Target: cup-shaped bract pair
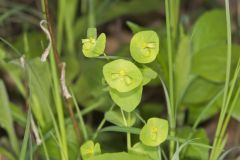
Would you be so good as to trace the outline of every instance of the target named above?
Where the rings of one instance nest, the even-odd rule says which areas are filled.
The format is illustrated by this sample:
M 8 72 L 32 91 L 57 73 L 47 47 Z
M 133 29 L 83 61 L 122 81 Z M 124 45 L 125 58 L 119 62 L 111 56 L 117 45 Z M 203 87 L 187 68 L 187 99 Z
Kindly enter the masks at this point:
M 89 28 L 87 34 L 87 38 L 82 40 L 83 46 L 82 44 L 82 49 L 84 56 L 89 57 L 96 57 L 102 55 L 100 54 L 104 54 L 104 52 L 106 44 L 106 35 L 103 33 L 101 33 L 99 37 L 97 37 L 97 33 L 96 28 Z
M 130 53 L 134 60 L 140 63 L 149 63 L 153 62 L 156 58 L 159 52 L 159 39 L 157 33 L 153 31 L 143 31 L 136 33 L 131 40 L 130 47 Z
M 83 159 L 84 160 L 85 160 L 91 157 L 101 154 L 101 149 L 99 143 L 94 144 L 94 142 L 92 141 L 88 141 L 84 143 L 80 148 L 80 152 Z
M 147 122 L 142 129 L 140 133 L 140 139 L 142 142 L 144 144 L 148 146 L 152 146 L 152 147 L 160 145 L 163 142 L 167 139 L 168 133 L 168 121 L 163 119 L 157 118 L 150 118 Z
M 140 102 L 142 93 L 142 85 L 143 77 L 141 72 L 139 68 L 133 63 L 127 60 L 122 59 L 118 59 L 108 63 L 103 67 L 103 74 L 106 81 L 110 87 L 109 91 L 112 98 L 115 103 L 125 111 L 130 112 L 134 110 Z

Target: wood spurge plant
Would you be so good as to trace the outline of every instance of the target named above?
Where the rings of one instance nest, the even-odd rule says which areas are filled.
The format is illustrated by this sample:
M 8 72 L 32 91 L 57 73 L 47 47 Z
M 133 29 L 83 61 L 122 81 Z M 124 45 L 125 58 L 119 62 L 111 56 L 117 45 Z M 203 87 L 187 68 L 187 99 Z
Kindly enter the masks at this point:
M 0 43 L 0 160 L 240 160 L 240 31 L 240 0 L 213 1 L 195 0 L 190 1 L 170 0 L 54 0 L 43 0 L 39 1 L 29 0 L 0 0 Z

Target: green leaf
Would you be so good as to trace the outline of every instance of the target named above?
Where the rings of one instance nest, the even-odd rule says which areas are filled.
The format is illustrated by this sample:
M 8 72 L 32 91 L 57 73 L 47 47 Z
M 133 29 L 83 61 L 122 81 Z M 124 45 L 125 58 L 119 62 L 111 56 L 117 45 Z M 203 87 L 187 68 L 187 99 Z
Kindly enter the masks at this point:
M 88 141 L 84 143 L 80 148 L 81 155 L 83 159 L 84 160 L 88 159 L 97 155 L 101 154 L 101 151 L 99 143 L 94 144 L 94 142 L 92 141 Z
M 114 110 L 106 112 L 105 115 L 105 119 L 110 122 L 118 126 L 123 126 L 121 127 L 125 126 L 124 119 L 123 121 L 122 115 L 120 110 L 118 109 L 119 110 Z M 127 122 L 127 126 L 133 126 L 135 124 L 136 120 L 136 115 L 133 113 L 131 113 L 131 119 L 130 123 L 128 120 Z
M 17 155 L 19 151 L 17 138 L 15 132 L 13 123 L 13 119 L 11 113 L 10 107 L 9 105 L 9 101 L 6 89 L 4 84 L 2 80 L 0 78 L 0 118 L 0 126 L 6 130 L 10 140 L 11 146 Z
M 189 127 L 186 127 L 178 129 L 177 134 L 180 137 L 186 139 L 188 138 L 188 135 L 192 133 L 192 137 L 194 140 L 195 138 L 194 143 L 199 143 L 207 145 L 209 144 L 209 141 L 208 136 L 205 130 L 204 129 L 200 129 L 196 131 L 194 131 L 190 128 Z M 196 145 L 191 145 L 191 144 L 187 146 L 185 152 L 181 152 L 186 154 L 182 155 L 181 156 L 185 157 L 182 159 L 197 160 L 204 160 L 208 159 L 209 151 L 209 149 L 204 147 L 200 147 Z
M 43 49 L 42 43 L 47 45 L 46 39 L 44 34 L 43 33 L 38 31 L 39 32 L 34 31 L 32 32 L 25 33 L 21 34 L 23 35 L 17 36 L 16 40 L 13 45 L 20 53 L 24 53 L 24 55 L 28 58 L 35 58 L 39 56 L 44 52 L 44 47 Z
M 221 43 L 226 41 L 227 37 L 226 31 L 227 31 L 226 27 L 225 12 L 224 10 L 211 10 L 213 11 L 206 12 L 200 17 L 196 23 L 193 28 L 192 36 L 193 46 L 193 52 L 195 53 L 201 50 L 202 49 L 206 48 L 209 46 L 216 45 L 220 42 Z M 218 44 L 217 48 L 219 46 Z
M 127 21 L 126 23 L 127 25 L 135 35 L 136 33 L 141 31 L 146 30 L 146 28 L 134 23 L 130 21 Z
M 135 89 L 129 92 L 125 92 L 123 93 L 116 90 L 112 88 L 109 89 L 109 92 L 112 99 L 120 108 L 127 112 L 131 112 L 138 106 L 141 101 L 142 93 L 142 86 L 140 86 Z
M 146 66 L 142 66 L 144 67 L 140 68 L 141 71 L 143 76 L 143 85 L 144 85 L 148 84 L 151 80 L 157 78 L 157 73 L 153 70 L 150 68 Z
M 140 71 L 136 65 L 129 61 L 123 59 L 119 59 L 108 63 L 103 67 L 103 74 L 105 79 L 110 87 L 118 91 L 119 92 L 128 92 L 136 88 L 141 85 L 143 79 L 141 71 Z
M 32 59 L 29 63 L 27 68 L 28 72 L 29 80 L 30 100 L 30 104 L 34 115 L 42 128 L 46 127 L 46 125 L 52 124 L 51 121 L 52 123 L 51 117 L 49 112 L 45 112 L 49 110 L 49 108 L 55 108 L 50 106 L 52 106 L 51 91 L 51 76 L 49 67 L 48 62 L 44 62 L 44 63 L 38 58 L 35 59 Z
M 155 118 L 150 118 L 144 126 L 141 131 L 140 135 L 140 139 L 142 143 L 148 146 L 157 146 L 159 145 L 167 139 L 168 133 L 168 121 L 164 120 L 165 119 Z
M 156 58 L 159 52 L 159 39 L 157 33 L 153 31 L 143 31 L 136 33 L 131 40 L 130 45 L 130 53 L 134 60 L 140 63 L 148 63 L 153 62 Z
M 141 155 L 132 154 L 123 152 L 120 152 L 116 153 L 107 153 L 97 156 L 89 158 L 88 160 L 151 160 L 151 159 L 145 156 L 139 156 Z
M 192 73 L 196 74 L 209 80 L 220 83 L 225 81 L 226 72 L 227 54 L 227 47 L 228 46 L 223 43 L 216 46 L 211 46 L 207 48 L 201 50 L 195 54 L 193 55 L 192 64 Z M 240 47 L 237 45 L 233 45 L 232 48 L 232 55 L 233 53 L 232 60 L 232 67 L 234 67 L 237 62 L 239 55 Z
M 24 76 L 23 68 L 19 66 L 20 62 L 19 64 L 20 61 L 18 60 L 14 60 L 9 62 L 1 61 L 0 62 L 0 68 L 4 69 L 7 72 L 11 79 L 12 80 L 14 81 L 14 85 L 16 85 L 16 89 L 20 92 L 23 97 L 25 96 L 25 91 L 24 86 L 22 82 L 23 74 Z
M 194 124 L 194 123 L 197 119 L 198 117 L 204 109 L 206 107 L 206 103 L 203 103 L 199 104 L 195 104 L 191 105 L 191 104 L 187 107 L 189 112 L 188 117 L 188 123 L 190 124 Z M 201 119 L 201 122 L 213 117 L 220 109 L 220 107 L 216 102 L 212 104 L 209 108 L 207 112 L 205 113 Z
M 139 142 L 137 143 L 131 148 L 130 147 L 129 153 L 137 154 L 138 155 L 147 156 L 153 160 L 157 160 L 159 159 L 158 152 L 158 148 L 156 147 L 147 146 Z
M 190 43 L 189 37 L 187 36 L 183 36 L 181 39 L 177 53 L 176 57 L 174 74 L 175 74 L 176 85 L 175 88 L 177 101 L 180 102 L 185 92 L 190 80 L 190 76 L 191 64 Z
M 202 78 L 197 78 L 192 81 L 187 90 L 185 95 L 184 96 L 184 100 L 183 98 L 184 103 L 191 104 L 201 103 L 206 102 L 212 98 L 214 96 L 222 89 L 222 85 L 211 82 L 206 80 Z
M 13 120 L 21 126 L 24 127 L 26 126 L 26 120 L 27 122 L 26 118 L 26 114 L 22 109 L 20 105 L 17 105 L 13 103 L 10 103 L 11 112 L 12 114 Z
M 89 28 L 87 32 L 87 39 L 82 39 L 83 46 L 82 49 L 84 56 L 89 57 L 96 57 L 104 53 L 106 42 L 106 35 L 103 33 L 102 32 L 98 38 L 97 37 L 97 33 L 96 28 Z

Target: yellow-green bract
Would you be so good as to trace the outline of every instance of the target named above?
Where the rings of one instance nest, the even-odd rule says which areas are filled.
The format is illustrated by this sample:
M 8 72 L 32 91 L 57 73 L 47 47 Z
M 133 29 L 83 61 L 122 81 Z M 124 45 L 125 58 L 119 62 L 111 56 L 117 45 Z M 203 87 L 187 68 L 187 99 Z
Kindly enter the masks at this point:
M 91 157 L 101 154 L 101 151 L 99 143 L 96 143 L 95 146 L 93 141 L 87 141 L 87 142 L 83 144 L 80 148 L 81 155 L 83 159 L 84 160 L 85 160 Z
M 159 145 L 167 139 L 168 133 L 168 121 L 164 120 L 165 119 L 155 118 L 150 118 L 142 129 L 140 133 L 140 139 L 142 142 L 144 144 L 148 146 L 157 146 Z
M 118 59 L 104 65 L 103 70 L 103 74 L 106 81 L 110 87 L 118 91 L 119 92 L 128 92 L 136 88 L 142 84 L 143 77 L 141 72 L 137 66 L 131 62 L 123 59 Z
M 142 31 L 137 33 L 133 36 L 133 37 L 130 44 L 130 53 L 134 60 L 140 63 L 149 63 L 153 62 L 156 58 L 158 54 L 159 50 L 159 39 L 157 33 L 153 31 Z
M 127 112 L 132 112 L 139 104 L 141 102 L 142 92 L 143 87 L 141 86 L 140 86 L 135 89 L 129 92 L 119 92 L 116 90 L 112 88 L 109 89 L 110 95 L 114 102 L 123 110 Z
M 82 39 L 82 43 L 83 43 L 82 49 L 84 56 L 89 57 L 96 57 L 104 53 L 106 42 L 106 35 L 103 33 L 102 32 L 98 38 L 96 38 L 96 29 L 94 28 L 89 28 L 88 30 L 88 34 L 87 39 Z

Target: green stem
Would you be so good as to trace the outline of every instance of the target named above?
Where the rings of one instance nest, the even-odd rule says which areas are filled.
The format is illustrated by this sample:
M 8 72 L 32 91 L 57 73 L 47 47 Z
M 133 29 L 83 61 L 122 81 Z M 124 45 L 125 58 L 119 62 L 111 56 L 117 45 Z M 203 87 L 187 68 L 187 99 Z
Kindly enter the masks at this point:
M 127 134 L 127 145 L 128 151 L 131 147 L 131 134 L 129 131 Z M 131 118 L 131 113 L 128 113 L 128 124 L 130 124 Z
M 65 9 L 65 2 L 66 4 L 65 0 L 59 0 L 58 7 L 58 11 L 57 26 L 57 37 L 58 39 L 57 44 L 57 48 L 60 53 L 61 51 L 62 42 L 63 36 L 64 21 Z
M 222 107 L 216 133 L 215 136 L 213 145 L 213 149 L 211 153 L 210 160 L 216 160 L 221 152 L 221 151 L 218 150 L 222 148 L 220 145 L 221 145 L 223 140 L 220 136 L 220 134 L 224 134 L 221 132 L 223 132 L 222 128 L 224 121 L 226 113 L 228 107 L 227 103 L 227 99 L 229 95 L 229 84 L 230 80 L 231 64 L 231 57 L 232 53 L 231 52 L 232 48 L 231 31 L 231 20 L 230 13 L 229 0 L 225 0 L 226 15 L 227 29 L 227 68 L 225 85 L 223 101 Z
M 94 5 L 94 0 L 88 0 L 89 3 L 88 4 L 89 9 L 88 14 L 88 27 L 91 28 L 96 27 L 95 20 Z
M 63 146 L 62 147 L 63 150 L 61 151 L 64 153 L 64 157 L 62 157 L 63 159 L 68 160 L 68 154 L 67 143 L 65 127 L 64 122 L 64 117 L 62 101 L 60 93 L 60 88 L 58 78 L 56 66 L 54 56 L 52 52 L 50 54 L 50 62 L 52 74 L 53 79 L 54 91 L 54 99 L 56 107 L 58 118 L 59 126 L 61 135 L 62 143 Z
M 73 102 L 77 111 L 78 116 L 80 123 L 80 124 L 82 131 L 85 142 L 86 141 L 88 140 L 88 135 L 86 126 L 83 119 L 83 115 L 81 111 L 79 106 L 78 105 L 77 101 L 72 90 L 71 89 L 71 93 L 73 100 Z
M 169 78 L 169 93 L 170 101 L 171 111 L 172 115 L 169 115 L 170 119 L 170 136 L 175 136 L 176 119 L 176 115 L 175 114 L 176 110 L 174 100 L 174 92 L 173 87 L 174 89 L 173 78 L 173 68 L 172 47 L 172 43 L 171 26 L 171 20 L 170 16 L 171 10 L 169 3 L 170 5 L 170 0 L 165 0 L 166 18 L 167 36 L 167 40 L 168 58 Z M 174 153 L 175 143 L 174 141 L 170 141 L 170 159 Z
M 127 149 L 129 150 L 131 147 L 131 137 L 129 132 L 127 132 Z M 124 123 L 127 128 L 128 126 L 128 124 L 123 110 L 121 108 L 121 112 Z M 129 114 L 128 116 L 128 121 L 129 119 Z

